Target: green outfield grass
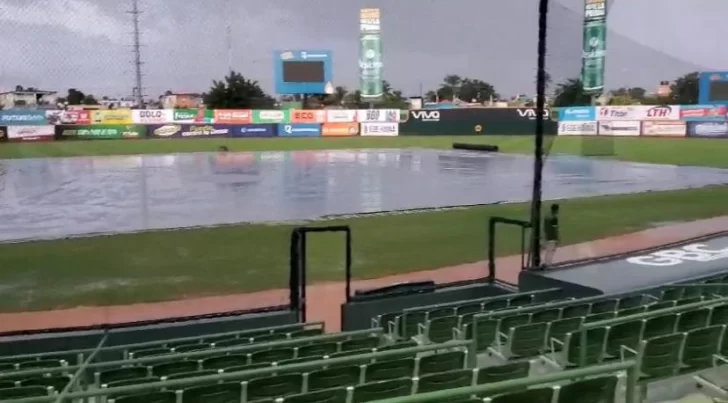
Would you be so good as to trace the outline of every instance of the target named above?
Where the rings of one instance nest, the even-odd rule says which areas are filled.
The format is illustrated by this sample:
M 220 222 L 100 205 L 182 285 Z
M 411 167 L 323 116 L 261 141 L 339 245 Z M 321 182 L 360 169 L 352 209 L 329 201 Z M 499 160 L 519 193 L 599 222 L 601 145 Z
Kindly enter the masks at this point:
M 9 143 L 0 145 L 0 158 L 56 157 L 94 155 L 156 154 L 204 151 L 214 151 L 223 144 L 234 151 L 296 150 L 313 149 L 382 148 L 419 147 L 432 148 L 450 148 L 453 142 L 465 142 L 481 144 L 497 144 L 504 152 L 531 153 L 533 149 L 533 136 L 402 136 L 397 137 L 308 138 L 236 139 L 185 139 L 69 141 L 41 143 Z M 638 137 L 634 138 L 614 138 L 616 154 L 613 158 L 632 161 L 688 165 L 728 167 L 728 142 L 724 139 L 655 138 Z M 558 153 L 581 154 L 582 139 L 574 137 L 557 137 L 550 152 Z
M 254 291 L 287 286 L 288 240 L 292 225 L 239 225 L 217 228 L 153 232 L 77 239 L 0 245 L 0 311 L 20 311 L 90 305 L 109 305 Z M 361 217 L 324 223 L 350 225 L 354 235 L 354 273 L 357 278 L 372 278 L 482 260 L 486 257 L 486 218 L 496 215 L 527 219 L 528 204 L 514 204 L 477 207 L 448 211 Z M 533 137 L 444 137 L 423 137 L 324 139 L 286 139 L 103 141 L 9 144 L 0 144 L 0 157 L 8 158 L 213 151 L 225 144 L 233 151 L 410 147 L 449 148 L 453 141 L 498 144 L 506 152 L 531 152 Z M 695 220 L 728 214 L 728 186 L 703 189 L 579 199 L 564 201 L 562 226 L 565 243 L 575 243 L 638 230 L 668 222 Z M 728 140 L 661 139 L 631 138 L 614 140 L 618 159 L 659 163 L 728 167 Z M 316 235 L 310 242 L 310 281 L 343 280 L 343 240 L 329 235 Z M 499 240 L 499 256 L 519 251 L 520 239 L 515 232 L 504 232 Z M 558 138 L 551 152 L 578 154 L 582 147 L 577 138 Z

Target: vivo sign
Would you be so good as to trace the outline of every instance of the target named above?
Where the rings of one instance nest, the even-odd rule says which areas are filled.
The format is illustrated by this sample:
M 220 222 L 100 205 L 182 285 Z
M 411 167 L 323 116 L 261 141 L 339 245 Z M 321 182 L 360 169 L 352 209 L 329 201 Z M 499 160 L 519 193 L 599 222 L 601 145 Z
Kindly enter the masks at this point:
M 440 122 L 440 112 L 435 110 L 419 110 L 417 111 L 412 111 L 411 113 L 413 118 L 425 122 Z
M 526 118 L 530 120 L 535 120 L 538 114 L 537 113 L 536 109 L 531 108 L 529 109 L 517 109 L 517 112 L 521 118 Z M 550 116 L 550 112 L 549 110 L 545 110 L 544 109 L 543 114 L 544 119 L 548 119 Z

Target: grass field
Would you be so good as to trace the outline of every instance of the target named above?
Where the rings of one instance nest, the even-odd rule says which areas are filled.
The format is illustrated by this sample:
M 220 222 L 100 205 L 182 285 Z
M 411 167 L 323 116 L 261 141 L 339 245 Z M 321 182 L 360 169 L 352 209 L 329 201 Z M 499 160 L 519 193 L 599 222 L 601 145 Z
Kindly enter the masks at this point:
M 218 228 L 155 232 L 66 240 L 0 245 L 0 311 L 32 310 L 85 305 L 105 305 L 241 292 L 287 287 L 288 237 L 292 227 L 287 225 L 240 225 Z M 527 219 L 528 204 L 515 204 L 478 207 L 449 211 L 363 217 L 325 223 L 351 225 L 354 236 L 354 272 L 357 278 L 370 278 L 482 260 L 485 256 L 487 216 L 496 215 Z M 563 235 L 565 243 L 574 243 L 647 228 L 664 222 L 685 221 L 728 214 L 728 186 L 704 189 L 570 200 L 563 202 Z M 4 144 L 0 146 L 0 158 L 182 152 L 213 150 L 224 143 L 234 150 L 269 150 L 353 148 L 418 147 L 446 148 L 464 138 L 442 137 L 393 138 L 246 140 L 194 140 L 70 142 L 38 144 Z M 728 167 L 728 140 L 616 139 L 617 159 L 662 163 Z M 311 241 L 309 255 L 312 281 L 343 280 L 343 240 L 321 234 Z M 467 138 L 467 141 L 497 144 L 509 152 L 530 152 L 531 137 L 493 137 Z M 518 252 L 520 244 L 516 233 L 505 233 L 499 241 L 499 256 Z M 580 145 L 577 138 L 559 138 L 551 152 L 579 153 Z

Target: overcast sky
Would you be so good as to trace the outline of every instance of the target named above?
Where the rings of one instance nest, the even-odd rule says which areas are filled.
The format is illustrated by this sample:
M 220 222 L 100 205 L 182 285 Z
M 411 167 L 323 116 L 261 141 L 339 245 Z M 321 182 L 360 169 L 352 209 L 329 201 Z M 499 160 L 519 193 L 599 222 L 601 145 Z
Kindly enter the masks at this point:
M 444 75 L 453 73 L 489 81 L 503 96 L 534 92 L 538 0 L 168 0 L 140 0 L 145 94 L 155 97 L 168 89 L 177 92 L 207 90 L 213 79 L 222 77 L 228 69 L 226 25 L 231 25 L 233 67 L 272 91 L 273 76 L 272 55 L 275 49 L 330 49 L 334 54 L 334 84 L 357 88 L 358 9 L 369 7 L 381 7 L 385 78 L 409 96 L 436 87 Z M 134 81 L 131 42 L 131 0 L 0 0 L 0 89 L 11 89 L 17 84 L 61 91 L 71 87 L 100 96 L 130 96 Z M 609 11 L 607 86 L 641 85 L 652 91 L 660 80 L 672 79 L 691 70 L 728 69 L 728 53 L 724 52 L 724 26 L 728 8 L 727 0 L 615 0 Z M 549 70 L 556 80 L 578 75 L 580 67 L 581 17 L 584 0 L 552 0 L 549 37 Z

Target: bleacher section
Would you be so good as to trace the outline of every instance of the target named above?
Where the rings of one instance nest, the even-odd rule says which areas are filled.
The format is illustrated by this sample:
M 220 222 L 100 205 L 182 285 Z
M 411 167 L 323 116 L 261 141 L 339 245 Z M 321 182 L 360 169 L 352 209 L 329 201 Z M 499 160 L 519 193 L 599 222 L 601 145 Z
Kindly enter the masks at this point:
M 17 403 L 76 402 L 143 403 L 212 403 L 283 402 L 287 403 L 440 402 L 457 403 L 462 402 L 597 403 L 623 401 L 630 403 L 657 402 L 664 393 L 652 394 L 652 385 L 667 380 L 671 384 L 703 385 L 702 393 L 728 396 L 720 371 L 728 359 L 728 278 L 713 278 L 697 284 L 672 285 L 633 294 L 582 298 L 541 299 L 543 292 L 527 292 L 406 309 L 377 316 L 369 329 L 326 334 L 323 323 L 305 323 L 122 345 L 105 346 L 105 339 L 94 349 L 56 351 L 0 357 L 0 401 Z

